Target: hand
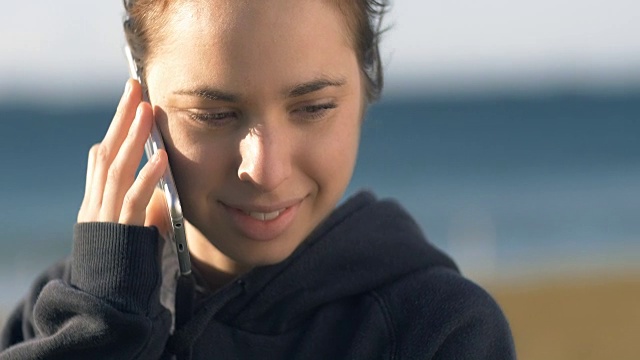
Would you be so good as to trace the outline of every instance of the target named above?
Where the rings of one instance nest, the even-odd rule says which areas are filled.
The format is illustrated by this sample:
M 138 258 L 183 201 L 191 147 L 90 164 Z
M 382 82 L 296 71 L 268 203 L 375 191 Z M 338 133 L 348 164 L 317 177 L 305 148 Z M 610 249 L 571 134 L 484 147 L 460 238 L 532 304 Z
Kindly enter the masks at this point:
M 161 191 L 155 192 L 156 185 L 167 167 L 168 161 L 166 152 L 160 150 L 144 165 L 136 179 L 136 171 L 143 155 L 145 143 L 149 135 L 154 117 L 150 104 L 142 101 L 142 89 L 137 81 L 130 79 L 128 82 L 113 119 L 103 141 L 93 146 L 89 152 L 85 191 L 77 222 L 113 222 L 131 225 L 157 226 L 161 231 L 166 230 L 168 224 L 165 219 L 165 210 Z

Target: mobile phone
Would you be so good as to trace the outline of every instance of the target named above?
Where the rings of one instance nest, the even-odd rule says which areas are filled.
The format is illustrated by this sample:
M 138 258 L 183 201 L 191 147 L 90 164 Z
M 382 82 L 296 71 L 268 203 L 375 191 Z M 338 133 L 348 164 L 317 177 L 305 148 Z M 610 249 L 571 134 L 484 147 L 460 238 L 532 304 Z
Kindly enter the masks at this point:
M 167 215 L 172 226 L 169 230 L 169 234 L 166 234 L 167 238 L 175 244 L 178 259 L 180 274 L 187 275 L 191 273 L 191 266 L 189 250 L 187 245 L 183 214 L 174 179 L 169 164 L 157 186 L 163 191 L 167 209 Z M 145 152 L 148 160 L 160 149 L 166 150 L 162 136 L 154 120 L 150 134 L 145 145 Z M 147 89 L 142 81 L 140 72 L 131 52 L 130 48 L 126 45 L 125 52 L 129 66 L 130 76 L 135 79 L 142 85 L 143 95 L 143 101 L 149 101 Z

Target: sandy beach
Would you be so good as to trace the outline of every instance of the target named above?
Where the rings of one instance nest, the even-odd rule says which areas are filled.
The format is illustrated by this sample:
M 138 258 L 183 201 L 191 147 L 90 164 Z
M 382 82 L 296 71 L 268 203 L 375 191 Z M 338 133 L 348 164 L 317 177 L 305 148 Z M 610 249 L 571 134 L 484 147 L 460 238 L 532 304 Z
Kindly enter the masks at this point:
M 511 324 L 519 360 L 602 360 L 606 359 L 627 360 L 635 360 L 640 358 L 640 275 L 623 274 L 616 275 L 597 275 L 575 278 L 570 277 L 530 280 L 523 284 L 515 285 L 495 285 L 487 287 L 502 307 Z

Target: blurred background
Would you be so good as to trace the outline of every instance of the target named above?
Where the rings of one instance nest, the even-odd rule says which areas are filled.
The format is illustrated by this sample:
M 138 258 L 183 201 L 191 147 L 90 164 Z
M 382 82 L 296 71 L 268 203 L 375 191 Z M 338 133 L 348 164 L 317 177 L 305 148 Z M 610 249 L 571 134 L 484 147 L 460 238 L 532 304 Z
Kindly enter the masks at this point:
M 362 188 L 374 189 L 380 196 L 395 197 L 414 214 L 430 240 L 455 258 L 464 274 L 487 288 L 501 304 L 513 328 L 520 359 L 635 359 L 640 349 L 637 338 L 640 333 L 640 115 L 640 2 L 635 0 L 442 1 L 396 0 L 386 22 L 392 27 L 384 37 L 382 48 L 388 84 L 382 101 L 371 108 L 364 126 L 359 161 L 348 195 Z M 4 2 L 0 14 L 0 219 L 0 322 L 23 295 L 38 272 L 70 252 L 72 228 L 83 193 L 87 150 L 104 135 L 128 75 L 123 53 L 121 1 L 37 0 Z

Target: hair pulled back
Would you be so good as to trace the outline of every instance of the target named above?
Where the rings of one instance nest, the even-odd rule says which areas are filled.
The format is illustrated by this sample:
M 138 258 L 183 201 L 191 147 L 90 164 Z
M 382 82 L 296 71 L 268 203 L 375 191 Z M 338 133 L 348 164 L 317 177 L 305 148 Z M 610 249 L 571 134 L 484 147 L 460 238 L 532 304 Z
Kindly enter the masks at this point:
M 324 0 L 335 6 L 344 17 L 348 33 L 357 55 L 362 71 L 366 77 L 366 97 L 369 103 L 376 101 L 380 96 L 383 86 L 383 73 L 378 44 L 382 31 L 382 19 L 388 7 L 388 0 Z M 144 74 L 145 66 L 152 55 L 151 51 L 165 22 L 164 17 L 169 6 L 180 0 L 123 0 L 126 13 L 124 23 L 125 37 L 140 70 Z

